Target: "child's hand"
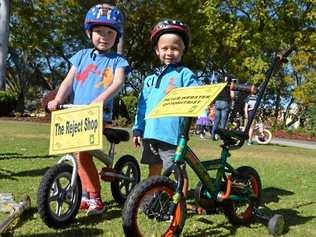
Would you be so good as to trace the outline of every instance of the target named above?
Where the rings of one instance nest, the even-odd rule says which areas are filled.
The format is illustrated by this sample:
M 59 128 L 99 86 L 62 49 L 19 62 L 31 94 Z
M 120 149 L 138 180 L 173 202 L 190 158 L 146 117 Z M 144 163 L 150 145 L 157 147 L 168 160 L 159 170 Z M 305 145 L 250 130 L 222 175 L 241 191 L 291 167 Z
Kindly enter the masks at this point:
M 135 147 L 140 147 L 141 145 L 142 138 L 138 136 L 137 137 L 133 137 L 133 143 Z
M 48 110 L 51 111 L 52 111 L 56 110 L 58 105 L 59 105 L 59 101 L 55 100 L 51 100 L 53 101 L 49 101 L 47 105 Z
M 102 103 L 105 101 L 98 97 L 96 99 L 91 102 L 91 104 L 98 103 Z

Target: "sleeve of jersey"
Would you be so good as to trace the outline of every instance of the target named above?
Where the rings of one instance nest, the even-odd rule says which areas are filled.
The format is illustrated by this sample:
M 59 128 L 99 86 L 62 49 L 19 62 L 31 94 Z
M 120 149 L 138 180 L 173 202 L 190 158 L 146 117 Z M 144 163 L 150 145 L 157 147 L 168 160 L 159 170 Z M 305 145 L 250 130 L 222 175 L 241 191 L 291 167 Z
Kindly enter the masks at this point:
M 191 70 L 187 69 L 186 68 L 183 72 L 183 77 L 182 75 L 183 83 L 183 87 L 196 86 L 198 86 L 198 80 L 196 76 Z
M 147 107 L 146 102 L 150 92 L 150 88 L 147 84 L 148 78 L 146 78 L 144 82 L 142 91 L 140 95 L 139 95 L 137 108 L 134 125 L 133 128 L 133 136 L 138 136 L 142 137 L 145 127 L 145 123 L 146 123 L 145 119 L 146 111 Z

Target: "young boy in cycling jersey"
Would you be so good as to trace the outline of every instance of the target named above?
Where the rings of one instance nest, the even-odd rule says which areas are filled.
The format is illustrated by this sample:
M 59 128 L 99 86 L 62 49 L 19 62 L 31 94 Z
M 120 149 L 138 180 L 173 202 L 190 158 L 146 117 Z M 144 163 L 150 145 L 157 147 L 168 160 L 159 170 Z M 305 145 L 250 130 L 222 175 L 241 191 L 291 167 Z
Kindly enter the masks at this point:
M 48 109 L 52 111 L 56 109 L 58 105 L 63 103 L 68 96 L 71 95 L 73 104 L 88 104 L 102 102 L 104 103 L 104 109 L 103 118 L 104 126 L 111 124 L 112 119 L 113 97 L 121 88 L 124 82 L 126 73 L 129 66 L 127 61 L 120 55 L 112 51 L 112 48 L 117 45 L 119 39 L 123 32 L 123 26 L 122 15 L 118 9 L 107 4 L 99 4 L 94 6 L 87 12 L 84 23 L 84 29 L 86 34 L 93 44 L 94 48 L 84 49 L 76 53 L 70 60 L 72 65 L 66 77 L 60 86 L 55 99 L 48 103 Z M 88 215 L 102 214 L 106 209 L 104 203 L 102 202 L 100 193 L 101 187 L 98 172 L 92 158 L 91 154 L 87 152 L 80 152 L 75 155 L 78 166 L 78 173 L 82 182 L 83 194 L 80 209 L 86 209 Z
M 149 176 L 160 175 L 163 167 L 164 170 L 172 165 L 172 159 L 175 153 L 180 134 L 181 124 L 183 119 L 179 117 L 169 117 L 150 119 L 144 119 L 148 115 L 166 95 L 170 91 L 175 88 L 197 85 L 197 80 L 193 72 L 182 64 L 182 56 L 189 47 L 191 39 L 191 35 L 188 27 L 182 22 L 178 20 L 163 20 L 154 26 L 151 32 L 151 37 L 152 47 L 162 65 L 154 70 L 154 72 L 146 77 L 143 84 L 143 88 L 138 100 L 138 104 L 133 131 L 133 142 L 136 147 L 143 143 L 143 149 L 141 163 L 149 164 Z M 186 178 L 184 190 L 184 195 L 187 196 L 188 183 Z

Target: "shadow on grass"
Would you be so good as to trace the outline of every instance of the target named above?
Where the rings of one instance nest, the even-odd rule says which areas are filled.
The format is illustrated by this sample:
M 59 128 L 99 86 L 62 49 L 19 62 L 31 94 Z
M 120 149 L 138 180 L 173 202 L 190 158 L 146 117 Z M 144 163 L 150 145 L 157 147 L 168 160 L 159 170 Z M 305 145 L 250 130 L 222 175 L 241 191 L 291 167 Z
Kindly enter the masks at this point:
M 4 179 L 17 180 L 19 180 L 14 177 L 23 177 L 27 176 L 30 177 L 43 176 L 45 172 L 49 169 L 49 167 L 45 167 L 45 168 L 29 170 L 22 171 L 15 173 L 9 170 L 4 169 L 0 168 L 0 179 Z
M 105 232 L 101 229 L 86 227 L 82 227 L 82 224 L 87 225 L 96 224 L 108 220 L 115 218 L 121 218 L 121 209 L 117 210 L 111 210 L 107 212 L 103 215 L 93 216 L 87 216 L 76 218 L 75 223 L 71 224 L 68 228 L 56 230 L 52 229 L 51 228 L 52 232 L 41 233 L 37 233 L 36 236 L 42 237 L 65 236 L 83 237 L 90 236 L 101 236 Z M 6 232 L 2 233 L 0 237 L 8 237 L 13 235 L 15 229 L 21 227 L 26 224 L 29 220 L 33 219 L 38 211 L 36 207 L 32 207 L 26 211 L 19 217 L 17 222 L 15 225 L 11 225 Z M 31 237 L 35 236 L 34 233 L 27 235 L 19 235 L 22 237 Z M 112 206 L 110 201 L 109 207 L 119 207 L 114 201 Z
M 304 224 L 316 218 L 316 216 L 304 216 L 296 209 L 303 207 L 316 204 L 316 201 L 299 204 L 289 208 L 284 208 L 273 210 L 265 206 L 270 203 L 278 203 L 282 196 L 288 196 L 296 194 L 291 191 L 274 187 L 269 187 L 262 190 L 262 196 L 261 205 L 263 208 L 259 210 L 267 217 L 272 218 L 275 214 L 279 214 L 283 216 L 285 220 L 285 227 L 283 233 L 284 234 L 288 233 L 290 226 L 295 226 Z M 217 235 L 222 236 L 227 236 L 234 235 L 238 227 L 239 226 L 232 226 L 227 223 L 222 223 L 219 225 L 213 226 L 209 229 L 198 230 L 197 232 L 191 233 L 185 236 L 193 237 L 198 236 L 215 236 Z M 194 189 L 190 189 L 188 195 L 188 201 L 187 203 L 195 205 L 194 196 Z M 215 224 L 210 221 L 202 217 L 196 220 L 210 225 Z M 267 226 L 269 220 L 257 219 L 257 221 Z M 226 235 L 226 230 L 224 234 L 222 230 L 215 230 L 221 228 L 223 228 L 230 232 Z M 193 213 L 188 213 L 188 217 L 197 214 Z
M 299 204 L 287 209 L 283 208 L 282 209 L 272 210 L 266 206 L 264 205 L 271 203 L 271 202 L 278 203 L 280 200 L 280 196 L 287 196 L 296 194 L 294 192 L 278 188 L 273 187 L 269 187 L 264 189 L 263 190 L 262 200 L 262 204 L 264 207 L 264 211 L 267 215 L 271 217 L 276 214 L 279 214 L 283 216 L 285 220 L 285 228 L 284 233 L 290 232 L 289 231 L 289 227 L 291 226 L 295 226 L 304 224 L 316 218 L 316 216 L 304 216 L 299 213 L 301 212 L 295 209 L 297 209 L 304 206 L 307 206 L 316 204 L 316 201 Z
M 280 196 L 287 196 L 294 195 L 295 193 L 291 191 L 286 190 L 274 187 L 270 187 L 263 189 L 262 192 L 261 204 L 263 205 L 271 203 L 271 202 L 278 203 L 280 199 Z
M 33 155 L 27 156 L 20 153 L 0 153 L 0 160 L 18 159 L 29 159 L 46 158 L 51 158 L 56 157 L 58 156 L 44 155 Z
M 14 172 L 11 171 L 6 169 L 0 168 L 0 179 L 5 179 L 14 180 L 18 180 L 12 176 L 14 176 Z
M 103 230 L 96 228 L 78 227 L 78 228 L 70 230 L 63 230 L 53 231 L 49 233 L 36 233 L 36 235 L 32 234 L 25 235 L 21 235 L 18 237 L 35 237 L 33 236 L 40 237 L 57 237 L 55 236 L 64 237 L 87 237 L 92 236 L 90 237 L 97 236 L 103 236 L 101 235 L 105 232 Z M 7 237 L 12 236 L 10 232 L 9 232 L 2 235 L 3 237 Z
M 211 221 L 203 217 L 201 217 L 196 220 L 203 223 L 204 224 L 206 224 L 210 227 L 208 228 L 198 229 L 192 233 L 188 233 L 183 236 L 192 237 L 199 237 L 218 236 L 223 237 L 230 236 L 234 236 L 236 233 L 238 227 L 234 226 L 231 225 L 226 222 L 223 223 L 215 224 Z
M 14 176 L 22 177 L 27 176 L 32 177 L 39 176 L 43 176 L 45 173 L 50 167 L 44 167 L 46 168 L 36 169 L 23 171 L 15 173 L 14 172 Z

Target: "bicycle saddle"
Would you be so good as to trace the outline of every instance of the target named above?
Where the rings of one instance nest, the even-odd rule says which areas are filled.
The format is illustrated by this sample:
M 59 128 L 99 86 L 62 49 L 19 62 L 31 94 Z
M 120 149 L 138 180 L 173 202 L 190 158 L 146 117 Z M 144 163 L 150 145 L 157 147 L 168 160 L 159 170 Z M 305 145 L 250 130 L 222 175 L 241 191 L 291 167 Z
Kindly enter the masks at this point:
M 129 139 L 129 133 L 126 131 L 121 129 L 105 128 L 103 130 L 103 134 L 106 136 L 107 140 L 111 143 L 119 144 L 122 141 L 128 141 Z
M 223 141 L 225 146 L 230 146 L 230 148 L 240 148 L 243 144 L 246 139 L 248 139 L 248 134 L 242 131 L 230 130 L 218 128 L 217 130 L 216 128 L 216 132 L 220 137 Z

